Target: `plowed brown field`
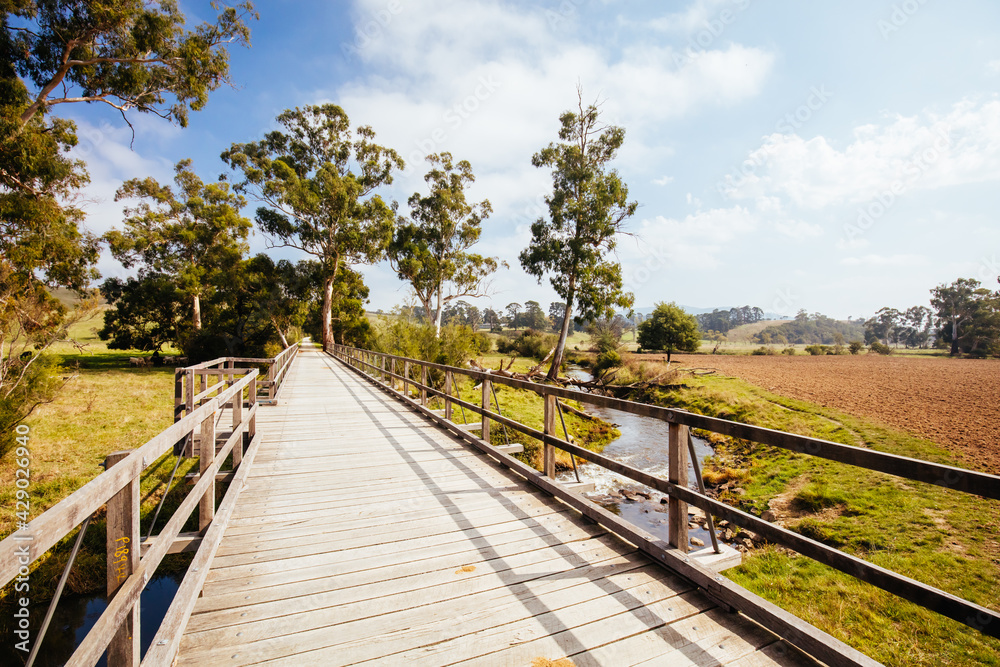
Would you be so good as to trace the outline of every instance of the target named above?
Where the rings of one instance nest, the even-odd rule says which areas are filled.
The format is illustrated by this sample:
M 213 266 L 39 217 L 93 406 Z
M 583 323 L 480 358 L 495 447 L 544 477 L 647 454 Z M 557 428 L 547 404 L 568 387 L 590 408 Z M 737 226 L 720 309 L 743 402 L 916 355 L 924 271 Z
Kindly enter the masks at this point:
M 714 368 L 780 395 L 837 409 L 856 416 L 865 417 L 925 437 L 946 447 L 960 456 L 964 466 L 1000 475 L 1000 360 L 981 360 L 871 355 L 854 356 L 733 356 L 673 355 L 682 366 Z

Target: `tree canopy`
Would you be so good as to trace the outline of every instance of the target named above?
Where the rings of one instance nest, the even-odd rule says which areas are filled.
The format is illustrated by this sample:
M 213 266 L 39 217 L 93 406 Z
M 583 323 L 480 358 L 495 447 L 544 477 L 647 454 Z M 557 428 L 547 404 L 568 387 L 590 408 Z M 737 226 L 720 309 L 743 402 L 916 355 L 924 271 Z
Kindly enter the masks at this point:
M 931 304 L 941 325 L 939 334 L 942 341 L 950 345 L 950 354 L 955 355 L 961 353 L 979 355 L 1000 353 L 1000 291 L 995 293 L 982 286 L 977 279 L 961 278 L 949 285 L 940 285 L 931 290 Z
M 212 292 L 220 273 L 237 264 L 247 249 L 246 240 L 252 224 L 238 212 L 246 200 L 230 191 L 229 183 L 221 182 L 206 184 L 191 170 L 191 160 L 183 160 L 175 166 L 177 192 L 151 178 L 128 180 L 117 192 L 116 199 L 140 199 L 135 208 L 126 208 L 125 231 L 113 230 L 104 235 L 113 254 L 127 269 L 137 263 L 149 270 L 172 276 L 178 291 L 190 300 L 192 308 L 192 328 L 196 331 L 202 328 L 201 299 Z
M 533 156 L 532 165 L 552 169 L 553 192 L 545 198 L 549 219 L 540 218 L 531 226 L 532 236 L 530 245 L 519 254 L 520 262 L 525 271 L 539 280 L 549 274 L 552 287 L 565 303 L 559 338 L 548 375 L 555 379 L 561 366 L 571 319 L 575 311 L 578 317 L 586 320 L 612 315 L 614 307 L 631 308 L 633 297 L 624 291 L 620 264 L 609 257 L 616 247 L 616 237 L 627 219 L 634 214 L 638 203 L 628 201 L 628 189 L 616 171 L 608 167 L 624 142 L 625 132 L 622 127 L 601 125 L 599 107 L 595 104 L 583 107 L 582 91 L 578 91 L 578 109 L 563 113 L 560 118 L 559 143 L 553 143 Z
M 644 350 L 661 350 L 667 352 L 667 362 L 674 351 L 693 352 L 698 350 L 700 342 L 696 319 L 684 311 L 674 303 L 658 303 L 653 311 L 638 327 L 637 342 Z
M 464 160 L 455 164 L 449 152 L 427 156 L 433 167 L 425 176 L 431 192 L 425 196 L 415 193 L 407 200 L 411 210 L 409 218 L 401 218 L 388 252 L 389 260 L 401 280 L 407 280 L 435 326 L 435 334 L 440 335 L 443 311 L 451 301 L 465 297 L 476 297 L 488 294 L 488 277 L 505 263 L 494 257 L 486 257 L 468 251 L 479 241 L 482 223 L 493 212 L 488 199 L 473 205 L 466 200 L 465 187 L 475 181 L 470 163 Z
M 396 205 L 386 203 L 375 190 L 392 183 L 393 172 L 404 167 L 403 161 L 396 151 L 376 144 L 374 131 L 366 125 L 351 131 L 348 115 L 340 106 L 327 104 L 287 110 L 276 118 L 284 129 L 268 133 L 262 141 L 234 145 L 221 156 L 233 168 L 242 171 L 244 179 L 237 188 L 262 203 L 256 213 L 257 224 L 270 239 L 271 247 L 294 247 L 316 257 L 320 263 L 324 279 L 322 315 L 322 337 L 324 345 L 334 342 L 331 314 L 336 276 L 341 267 L 381 261 L 392 237 Z

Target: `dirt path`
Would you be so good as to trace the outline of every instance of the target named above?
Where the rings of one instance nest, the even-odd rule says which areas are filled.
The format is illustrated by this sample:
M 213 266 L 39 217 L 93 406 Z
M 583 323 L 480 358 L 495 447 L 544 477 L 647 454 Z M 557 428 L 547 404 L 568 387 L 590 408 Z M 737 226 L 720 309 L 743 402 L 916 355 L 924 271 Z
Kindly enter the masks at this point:
M 853 356 L 735 356 L 673 355 L 682 366 L 715 368 L 781 395 L 807 401 L 878 421 L 928 438 L 959 454 L 965 466 L 1000 475 L 1000 360 L 978 360 L 868 355 Z

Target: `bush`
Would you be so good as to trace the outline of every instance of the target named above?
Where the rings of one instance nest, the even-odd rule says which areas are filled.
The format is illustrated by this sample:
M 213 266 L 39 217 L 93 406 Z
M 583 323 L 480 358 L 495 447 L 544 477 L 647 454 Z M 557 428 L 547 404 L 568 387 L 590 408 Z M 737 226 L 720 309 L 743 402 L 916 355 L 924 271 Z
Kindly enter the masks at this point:
M 751 355 L 756 356 L 770 356 L 775 355 L 774 349 L 765 346 L 761 346 L 751 352 Z
M 877 341 L 873 341 L 869 347 L 870 353 L 875 353 L 883 355 L 889 355 L 892 353 L 892 349 L 888 346 L 881 343 Z
M 810 345 L 805 347 L 806 352 L 814 356 L 824 355 L 830 353 L 830 347 L 823 345 Z
M 469 359 L 490 352 L 493 343 L 486 334 L 473 332 L 470 327 L 463 325 L 446 325 L 441 328 L 440 338 L 435 336 L 435 329 L 432 325 L 414 323 L 401 318 L 384 321 L 374 333 L 372 349 L 379 352 L 453 366 L 463 366 Z
M 599 354 L 596 359 L 593 369 L 595 376 L 599 376 L 610 369 L 620 367 L 624 364 L 622 358 L 618 351 L 614 350 L 609 350 Z
M 859 354 L 864 348 L 864 344 L 860 341 L 850 341 L 849 348 L 850 354 L 855 355 Z
M 781 351 L 781 354 L 785 355 L 794 356 L 796 353 L 796 349 L 793 347 L 787 347 Z
M 542 333 L 529 329 L 523 332 L 517 337 L 513 339 L 506 337 L 497 340 L 497 351 L 503 354 L 515 354 L 522 357 L 528 357 L 540 361 L 556 346 L 557 339 L 554 335 Z

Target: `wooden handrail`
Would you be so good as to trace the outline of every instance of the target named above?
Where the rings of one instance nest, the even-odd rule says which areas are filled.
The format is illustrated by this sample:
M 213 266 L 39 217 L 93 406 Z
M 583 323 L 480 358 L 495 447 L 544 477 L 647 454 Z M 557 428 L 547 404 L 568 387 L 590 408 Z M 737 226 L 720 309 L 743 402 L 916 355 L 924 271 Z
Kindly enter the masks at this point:
M 138 626 L 127 619 L 136 619 L 139 597 L 147 582 L 171 547 L 194 508 L 211 506 L 214 513 L 216 474 L 231 454 L 238 479 L 250 468 L 239 461 L 250 462 L 256 449 L 255 417 L 258 409 L 255 388 L 259 370 L 236 369 L 243 377 L 233 382 L 137 449 L 122 458 L 116 456 L 107 470 L 27 524 L 26 528 L 0 541 L 0 586 L 8 584 L 25 564 L 18 558 L 26 536 L 30 537 L 29 564 L 35 561 L 101 507 L 119 502 L 137 514 L 139 509 L 127 506 L 129 493 L 119 495 L 126 486 L 136 490 L 143 471 L 180 441 L 193 434 L 196 429 L 216 424 L 221 411 L 231 404 L 234 414 L 232 433 L 217 453 L 212 428 L 207 429 L 208 438 L 202 437 L 200 478 L 186 496 L 160 533 L 151 540 L 148 549 L 117 589 L 104 612 L 70 659 L 69 665 L 94 665 L 113 641 L 133 643 L 131 633 L 121 633 L 118 628 Z M 138 656 L 133 644 L 109 653 L 109 663 L 137 665 Z M 141 535 L 131 534 L 123 539 L 130 556 L 130 564 L 134 564 L 134 550 L 140 549 Z M 200 526 L 215 537 L 224 526 L 224 521 Z M 198 549 L 214 550 L 217 546 L 206 535 Z M 229 486 L 226 498 L 239 493 L 241 484 Z M 244 390 L 249 390 L 249 406 L 244 410 Z M 137 533 L 136 521 L 127 529 Z M 246 445 L 248 456 L 243 456 Z
M 674 448 L 674 426 L 694 427 L 786 449 L 993 499 L 1000 499 L 1000 477 L 963 469 L 695 414 L 686 411 L 649 405 L 510 378 L 486 372 L 460 368 L 343 346 L 333 346 L 330 353 L 407 403 L 446 425 L 451 423 L 376 378 L 405 379 L 391 370 L 397 361 L 445 372 L 446 386 L 455 373 L 481 380 L 485 389 L 491 382 L 534 392 L 547 400 L 551 397 L 565 398 L 666 421 L 671 425 L 671 444 Z M 488 432 L 488 422 L 495 421 L 538 440 L 545 446 L 558 448 L 668 495 L 672 501 L 668 521 L 672 527 L 670 545 L 684 552 L 687 541 L 685 529 L 682 542 L 673 525 L 687 524 L 687 503 L 760 534 L 769 541 L 786 547 L 980 631 L 984 634 L 1000 638 L 1000 613 L 909 578 L 755 517 L 677 483 L 659 478 L 556 437 L 550 428 L 539 431 L 491 410 L 484 391 L 483 407 L 464 401 L 423 383 L 406 377 L 407 383 L 430 395 L 445 398 L 447 413 L 453 405 L 461 406 L 482 417 L 484 434 Z M 369 362 L 368 358 L 380 361 L 379 365 Z M 386 371 L 384 360 L 391 361 Z

